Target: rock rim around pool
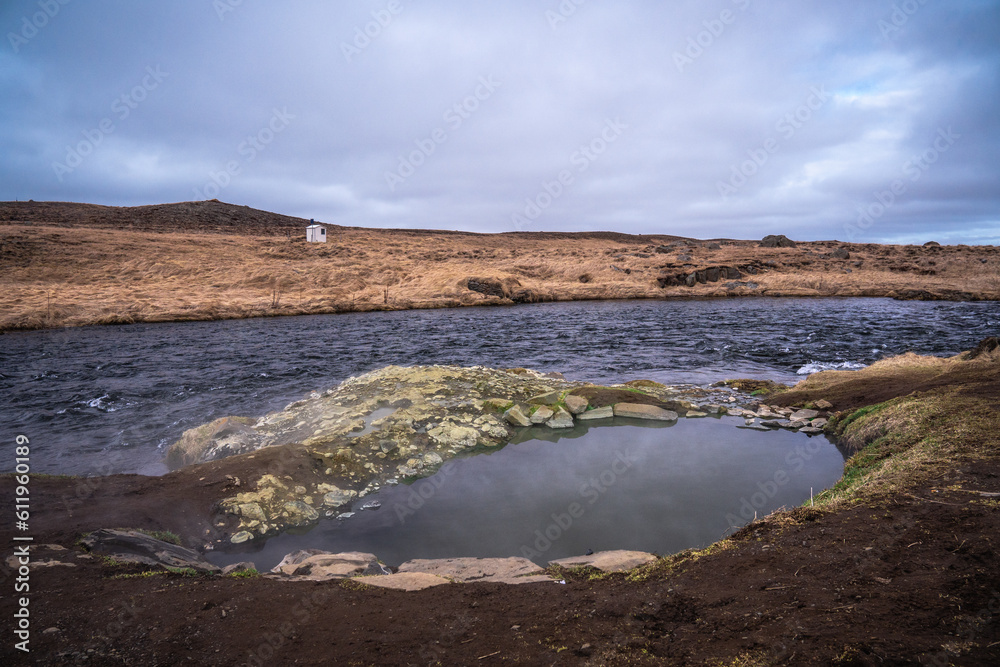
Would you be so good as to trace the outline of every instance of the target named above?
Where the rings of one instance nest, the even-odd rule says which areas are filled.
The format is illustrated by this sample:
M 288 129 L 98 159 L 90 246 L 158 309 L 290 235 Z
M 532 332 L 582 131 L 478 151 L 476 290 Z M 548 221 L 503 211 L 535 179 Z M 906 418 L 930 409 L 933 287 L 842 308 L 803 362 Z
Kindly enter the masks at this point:
M 272 455 L 256 475 L 237 483 L 216 505 L 215 527 L 222 543 L 237 545 L 315 523 L 322 518 L 349 518 L 349 504 L 387 485 L 410 481 L 433 474 L 449 459 L 507 445 L 515 434 L 530 428 L 562 429 L 615 416 L 667 422 L 688 414 L 724 415 L 731 410 L 742 411 L 749 398 L 728 387 L 669 386 L 646 380 L 608 386 L 572 381 L 526 369 L 494 369 L 483 367 L 426 366 L 410 367 L 391 366 L 349 379 L 332 389 L 316 393 L 260 418 L 228 416 L 186 431 L 168 450 L 167 461 L 173 467 L 202 464 L 238 455 L 250 463 L 262 449 L 281 453 L 292 447 L 298 452 L 295 465 L 275 466 Z

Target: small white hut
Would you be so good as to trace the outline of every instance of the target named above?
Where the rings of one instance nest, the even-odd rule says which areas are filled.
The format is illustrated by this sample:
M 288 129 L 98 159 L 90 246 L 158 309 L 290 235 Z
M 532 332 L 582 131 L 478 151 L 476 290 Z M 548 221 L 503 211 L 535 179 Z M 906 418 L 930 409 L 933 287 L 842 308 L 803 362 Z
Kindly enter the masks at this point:
M 324 225 L 315 224 L 315 220 L 310 220 L 310 224 L 306 229 L 307 242 L 314 242 L 325 243 L 327 240 L 326 229 Z

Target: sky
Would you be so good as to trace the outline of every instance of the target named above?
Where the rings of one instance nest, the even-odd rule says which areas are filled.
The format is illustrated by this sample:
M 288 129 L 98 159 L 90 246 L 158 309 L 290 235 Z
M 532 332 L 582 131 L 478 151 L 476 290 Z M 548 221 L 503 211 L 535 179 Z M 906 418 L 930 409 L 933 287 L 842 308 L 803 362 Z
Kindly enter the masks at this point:
M 434 0 L 353 0 L 349 2 L 236 0 L 127 1 L 105 0 L 3 0 L 0 17 L 0 200 L 70 201 L 125 206 L 211 199 L 342 225 L 478 231 L 608 231 L 751 239 L 781 233 L 794 239 L 866 242 L 1000 244 L 1000 0 L 691 1 L 513 0 L 497 4 Z

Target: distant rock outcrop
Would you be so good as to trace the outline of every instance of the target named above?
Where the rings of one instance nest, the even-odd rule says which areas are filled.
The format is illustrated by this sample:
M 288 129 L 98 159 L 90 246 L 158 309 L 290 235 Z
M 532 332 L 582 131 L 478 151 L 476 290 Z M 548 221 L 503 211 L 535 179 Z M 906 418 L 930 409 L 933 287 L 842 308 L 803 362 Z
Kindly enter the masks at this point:
M 798 245 L 793 241 L 789 239 L 784 235 L 767 235 L 761 242 L 759 247 L 764 248 L 794 248 Z

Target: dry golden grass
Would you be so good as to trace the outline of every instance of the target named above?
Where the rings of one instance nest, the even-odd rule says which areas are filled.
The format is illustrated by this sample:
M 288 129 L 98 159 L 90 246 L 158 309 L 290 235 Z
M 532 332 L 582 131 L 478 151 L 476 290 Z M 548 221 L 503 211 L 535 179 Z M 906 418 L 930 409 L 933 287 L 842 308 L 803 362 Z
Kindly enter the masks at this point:
M 307 244 L 299 233 L 290 239 L 276 233 L 256 236 L 230 232 L 160 231 L 73 226 L 63 221 L 57 225 L 0 222 L 0 331 L 92 324 L 240 318 L 262 316 L 506 304 L 508 300 L 471 291 L 466 285 L 470 276 L 501 281 L 509 293 L 521 291 L 520 300 L 545 301 L 598 299 L 697 298 L 742 295 L 787 296 L 890 296 L 912 289 L 946 297 L 1000 298 L 1000 279 L 997 275 L 997 248 L 935 248 L 840 244 L 835 242 L 806 243 L 790 249 L 760 249 L 755 242 L 723 242 L 721 249 L 673 237 L 642 237 L 611 234 L 477 234 L 334 228 L 328 244 Z M 714 266 L 756 266 L 759 270 L 733 285 L 732 281 L 662 288 L 656 278 Z M 841 245 L 851 250 L 850 260 L 831 259 L 828 254 Z

